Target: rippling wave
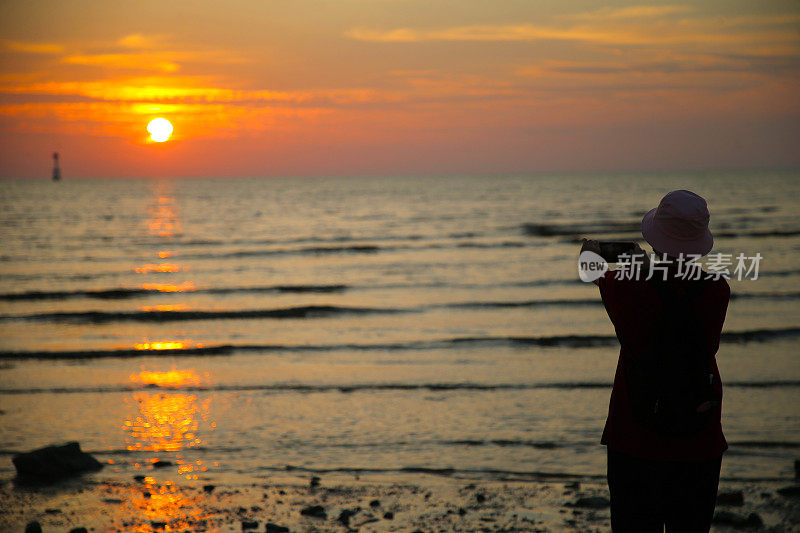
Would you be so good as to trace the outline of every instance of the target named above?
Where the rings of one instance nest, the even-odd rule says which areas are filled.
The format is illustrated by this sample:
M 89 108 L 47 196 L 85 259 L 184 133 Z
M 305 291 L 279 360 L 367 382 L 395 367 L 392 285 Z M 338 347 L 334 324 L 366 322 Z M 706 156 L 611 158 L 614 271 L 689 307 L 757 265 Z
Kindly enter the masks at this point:
M 225 344 L 209 346 L 190 346 L 162 349 L 122 348 L 118 349 L 102 350 L 26 351 L 0 351 L 0 359 L 86 359 L 116 357 L 137 357 L 157 355 L 226 355 L 238 352 L 303 352 L 348 350 L 353 351 L 388 351 L 452 349 L 473 345 L 558 347 L 579 348 L 612 347 L 619 345 L 617 338 L 611 335 L 556 335 L 554 336 L 491 336 L 455 337 L 437 340 L 424 340 L 387 343 L 297 344 L 293 345 L 281 344 Z M 721 343 L 767 342 L 776 339 L 788 339 L 800 337 L 800 328 L 779 328 L 724 332 L 721 337 Z
M 580 389 L 611 389 L 612 382 L 573 381 L 569 382 L 515 383 L 449 383 L 445 382 L 433 383 L 379 383 L 314 385 L 294 383 L 263 384 L 197 385 L 161 387 L 157 385 L 135 386 L 62 387 L 34 388 L 10 388 L 0 389 L 0 394 L 34 394 L 43 393 L 64 394 L 109 393 L 115 392 L 124 393 L 147 390 L 160 390 L 172 392 L 215 392 L 236 391 L 240 392 L 251 391 L 313 393 L 338 392 L 345 393 L 379 391 L 496 391 L 550 389 L 575 390 Z M 731 381 L 724 384 L 725 388 L 794 388 L 800 386 L 800 380 L 767 380 L 765 381 Z

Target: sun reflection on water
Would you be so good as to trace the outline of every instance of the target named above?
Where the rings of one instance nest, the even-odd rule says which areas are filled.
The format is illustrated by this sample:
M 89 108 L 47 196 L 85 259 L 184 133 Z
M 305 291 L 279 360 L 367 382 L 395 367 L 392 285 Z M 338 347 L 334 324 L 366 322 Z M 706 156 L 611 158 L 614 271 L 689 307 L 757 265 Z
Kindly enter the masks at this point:
M 154 193 L 154 198 L 149 208 L 149 218 L 147 222 L 148 235 L 157 238 L 160 249 L 162 245 L 168 245 L 170 240 L 175 237 L 180 237 L 183 233 L 176 199 L 172 193 L 172 184 L 167 181 L 156 183 Z M 190 270 L 189 266 L 174 261 L 168 262 L 149 262 L 133 267 L 134 271 L 139 274 L 174 274 Z M 149 282 L 141 285 L 142 289 L 168 293 L 175 292 L 190 292 L 196 290 L 193 281 L 185 281 L 180 283 Z M 162 249 L 157 252 L 158 259 L 174 258 L 177 254 L 176 250 Z
M 189 281 L 178 284 L 156 283 L 143 283 L 141 286 L 142 289 L 162 292 L 191 292 L 196 290 L 194 283 Z
M 166 531 L 191 531 L 195 526 L 200 525 L 214 514 L 201 505 L 199 493 L 193 493 L 178 486 L 171 481 L 160 483 L 152 477 L 146 476 L 140 487 L 131 487 L 131 493 L 127 501 L 135 508 L 137 522 L 130 531 L 146 533 L 150 533 L 155 529 L 153 524 L 163 522 L 163 526 L 157 528 Z
M 215 430 L 217 424 L 208 418 L 211 398 L 201 398 L 191 389 L 201 387 L 207 382 L 208 373 L 199 373 L 193 369 L 174 369 L 168 370 L 156 370 L 144 369 L 129 376 L 129 381 L 147 390 L 138 390 L 125 400 L 134 410 L 122 423 L 127 451 L 146 453 L 144 457 L 137 453 L 132 465 L 134 470 L 152 472 L 156 467 L 164 466 L 164 473 L 175 475 L 176 469 L 167 463 L 158 463 L 162 459 L 176 465 L 178 476 L 195 481 L 209 468 L 202 460 L 186 456 L 188 450 L 198 448 L 207 444 L 208 433 Z M 156 241 L 158 260 L 132 267 L 136 273 L 159 281 L 141 283 L 141 289 L 166 293 L 183 293 L 197 290 L 193 281 L 174 281 L 165 284 L 166 278 L 190 269 L 176 260 L 177 252 L 171 249 L 174 244 L 173 239 L 182 236 L 181 222 L 171 182 L 158 182 L 149 208 L 148 233 Z M 199 509 L 194 509 L 191 517 L 181 510 L 193 506 L 193 502 L 172 481 L 157 483 L 153 477 L 147 476 L 142 487 L 136 487 L 132 501 L 146 520 L 165 522 L 165 531 L 190 529 L 190 522 L 201 518 Z M 167 354 L 172 351 L 200 348 L 201 344 L 174 338 L 151 341 L 143 331 L 142 341 L 132 345 L 136 350 Z M 138 307 L 140 311 L 149 312 L 185 311 L 188 307 L 185 303 L 170 302 Z M 184 517 L 183 523 L 176 524 L 176 517 Z
M 188 306 L 185 304 L 160 304 L 162 305 L 146 306 L 141 306 L 138 308 L 142 311 L 180 311 L 188 309 Z
M 170 387 L 175 388 L 187 386 L 197 386 L 203 383 L 209 375 L 206 371 L 202 376 L 193 370 L 177 370 L 173 369 L 168 371 L 148 371 L 144 370 L 135 374 L 131 374 L 130 381 L 144 385 L 154 385 L 160 387 Z M 147 343 L 137 346 L 144 346 L 140 349 L 174 349 L 183 347 L 185 343 L 179 342 L 172 343 Z
M 187 267 L 173 263 L 162 263 L 158 264 L 154 263 L 147 263 L 134 269 L 136 273 L 149 273 L 153 272 L 160 273 L 171 273 L 178 272 L 182 270 L 188 270 L 188 267 Z
M 182 229 L 180 219 L 177 212 L 175 199 L 167 188 L 166 182 L 160 182 L 158 185 L 159 189 L 156 193 L 156 203 L 150 207 L 151 218 L 148 225 L 149 233 L 156 236 L 163 237 L 171 237 L 182 234 Z
M 176 392 L 137 392 L 128 400 L 136 403 L 139 414 L 124 421 L 124 426 L 126 433 L 126 448 L 131 451 L 176 452 L 204 445 L 201 433 L 214 430 L 216 426 L 208 417 L 210 398 L 202 400 L 195 394 Z M 144 371 L 130 375 L 130 380 L 134 383 L 165 388 L 174 388 L 199 386 L 206 380 L 207 374 L 202 376 L 193 370 Z

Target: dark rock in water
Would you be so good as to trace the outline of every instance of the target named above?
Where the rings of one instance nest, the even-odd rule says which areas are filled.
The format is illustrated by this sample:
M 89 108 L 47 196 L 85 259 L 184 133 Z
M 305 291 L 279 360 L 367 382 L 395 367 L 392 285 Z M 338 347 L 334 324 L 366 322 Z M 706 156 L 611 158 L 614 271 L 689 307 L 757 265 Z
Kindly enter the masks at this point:
M 214 491 L 215 487 L 215 485 L 205 485 L 204 484 L 203 489 L 206 493 L 210 493 Z
M 388 511 L 384 513 L 383 518 L 386 519 L 391 520 L 395 517 L 394 516 L 393 512 Z
M 360 506 L 353 509 L 343 509 L 340 513 L 337 519 L 338 521 L 346 526 L 350 526 L 349 525 L 350 518 L 356 514 L 360 511 Z
M 576 490 L 580 490 L 580 482 L 576 481 L 575 482 L 569 483 L 565 485 L 565 489 Z
M 310 481 L 309 485 L 313 488 L 319 486 L 321 480 L 320 479 L 318 476 L 313 476 Z
M 301 510 L 301 515 L 314 517 L 319 518 L 326 519 L 327 517 L 324 507 L 318 505 L 313 506 L 309 506 Z
M 84 527 L 78 527 L 70 530 L 69 533 L 88 533 L 87 529 Z
M 146 476 L 142 475 L 136 475 L 135 477 L 134 475 L 134 480 L 138 482 L 144 482 Z
M 484 494 L 480 493 L 479 493 L 477 494 L 476 495 L 476 499 L 478 503 L 482 503 L 486 500 L 486 496 Z
M 152 529 L 164 529 L 166 526 L 166 522 L 152 521 L 150 523 Z
M 785 497 L 794 498 L 800 497 L 800 486 L 790 486 L 778 489 L 777 493 Z
M 289 527 L 282 526 L 272 523 L 266 523 L 266 533 L 289 533 Z
M 257 529 L 260 522 L 256 521 L 244 520 L 241 522 L 241 526 L 242 530 Z
M 763 526 L 763 521 L 757 513 L 750 513 L 747 517 L 726 511 L 720 511 L 714 514 L 712 521 L 713 524 L 726 525 L 731 527 L 744 529 L 749 528 L 759 528 Z
M 461 506 L 458 510 L 458 514 L 461 516 L 464 516 L 466 514 L 466 510 L 462 507 Z
M 798 459 L 794 461 L 794 465 L 795 475 L 796 479 L 800 479 L 800 459 Z
M 40 524 L 36 521 L 31 521 L 33 522 L 28 523 L 25 528 L 25 533 L 42 533 L 42 529 Z
M 717 494 L 716 505 L 735 506 L 740 506 L 744 505 L 744 497 L 742 491 L 734 491 L 730 492 L 725 492 Z
M 162 468 L 170 466 L 172 466 L 173 463 L 170 461 L 162 460 L 158 460 L 154 462 L 153 461 L 152 466 L 155 468 Z
M 571 506 L 577 507 L 598 509 L 601 508 L 609 507 L 610 503 L 607 498 L 596 496 L 591 497 L 582 497 L 577 499 Z
M 376 499 L 371 501 L 370 501 L 369 505 L 374 508 L 375 507 L 379 507 L 380 505 L 380 501 Z
M 63 512 L 59 509 L 55 509 L 50 508 L 46 509 L 45 508 L 45 513 L 48 514 L 60 514 Z
M 51 481 L 72 476 L 89 471 L 96 471 L 102 469 L 103 465 L 93 457 L 80 449 L 79 442 L 70 442 L 60 446 L 50 446 L 13 456 L 12 460 L 17 472 L 18 478 L 23 481 L 41 482 Z

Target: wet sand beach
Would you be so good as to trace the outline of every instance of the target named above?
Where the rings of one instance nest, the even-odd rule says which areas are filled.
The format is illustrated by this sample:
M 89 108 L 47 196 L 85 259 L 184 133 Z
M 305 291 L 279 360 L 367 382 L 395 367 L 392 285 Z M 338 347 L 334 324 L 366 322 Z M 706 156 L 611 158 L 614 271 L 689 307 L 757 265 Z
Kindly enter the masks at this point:
M 15 488 L 7 483 L 0 491 L 2 510 L 0 528 L 4 531 L 22 531 L 30 521 L 39 521 L 43 531 L 66 532 L 81 526 L 97 532 L 206 531 L 210 532 L 243 531 L 311 531 L 610 531 L 608 497 L 604 480 L 494 481 L 458 479 L 429 475 L 409 476 L 402 482 L 378 482 L 366 476 L 345 480 L 340 476 L 287 476 L 236 486 L 162 483 L 157 473 L 136 482 L 99 482 L 91 479 L 71 481 L 45 488 Z M 781 483 L 724 482 L 721 486 L 716 522 L 711 531 L 800 531 L 800 506 L 797 497 L 778 493 Z

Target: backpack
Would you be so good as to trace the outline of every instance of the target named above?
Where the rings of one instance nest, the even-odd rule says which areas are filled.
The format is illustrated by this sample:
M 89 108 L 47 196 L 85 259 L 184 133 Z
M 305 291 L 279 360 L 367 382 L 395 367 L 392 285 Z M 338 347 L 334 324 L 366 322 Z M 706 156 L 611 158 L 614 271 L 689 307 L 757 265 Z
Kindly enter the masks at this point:
M 639 424 L 658 434 L 676 436 L 696 433 L 707 427 L 711 422 L 714 405 L 718 405 L 713 387 L 712 358 L 705 348 L 705 335 L 695 310 L 695 304 L 707 285 L 706 279 L 690 282 L 686 291 L 674 291 L 663 281 L 654 278 L 651 282 L 658 293 L 662 308 L 644 353 L 628 363 L 627 382 L 634 419 Z

